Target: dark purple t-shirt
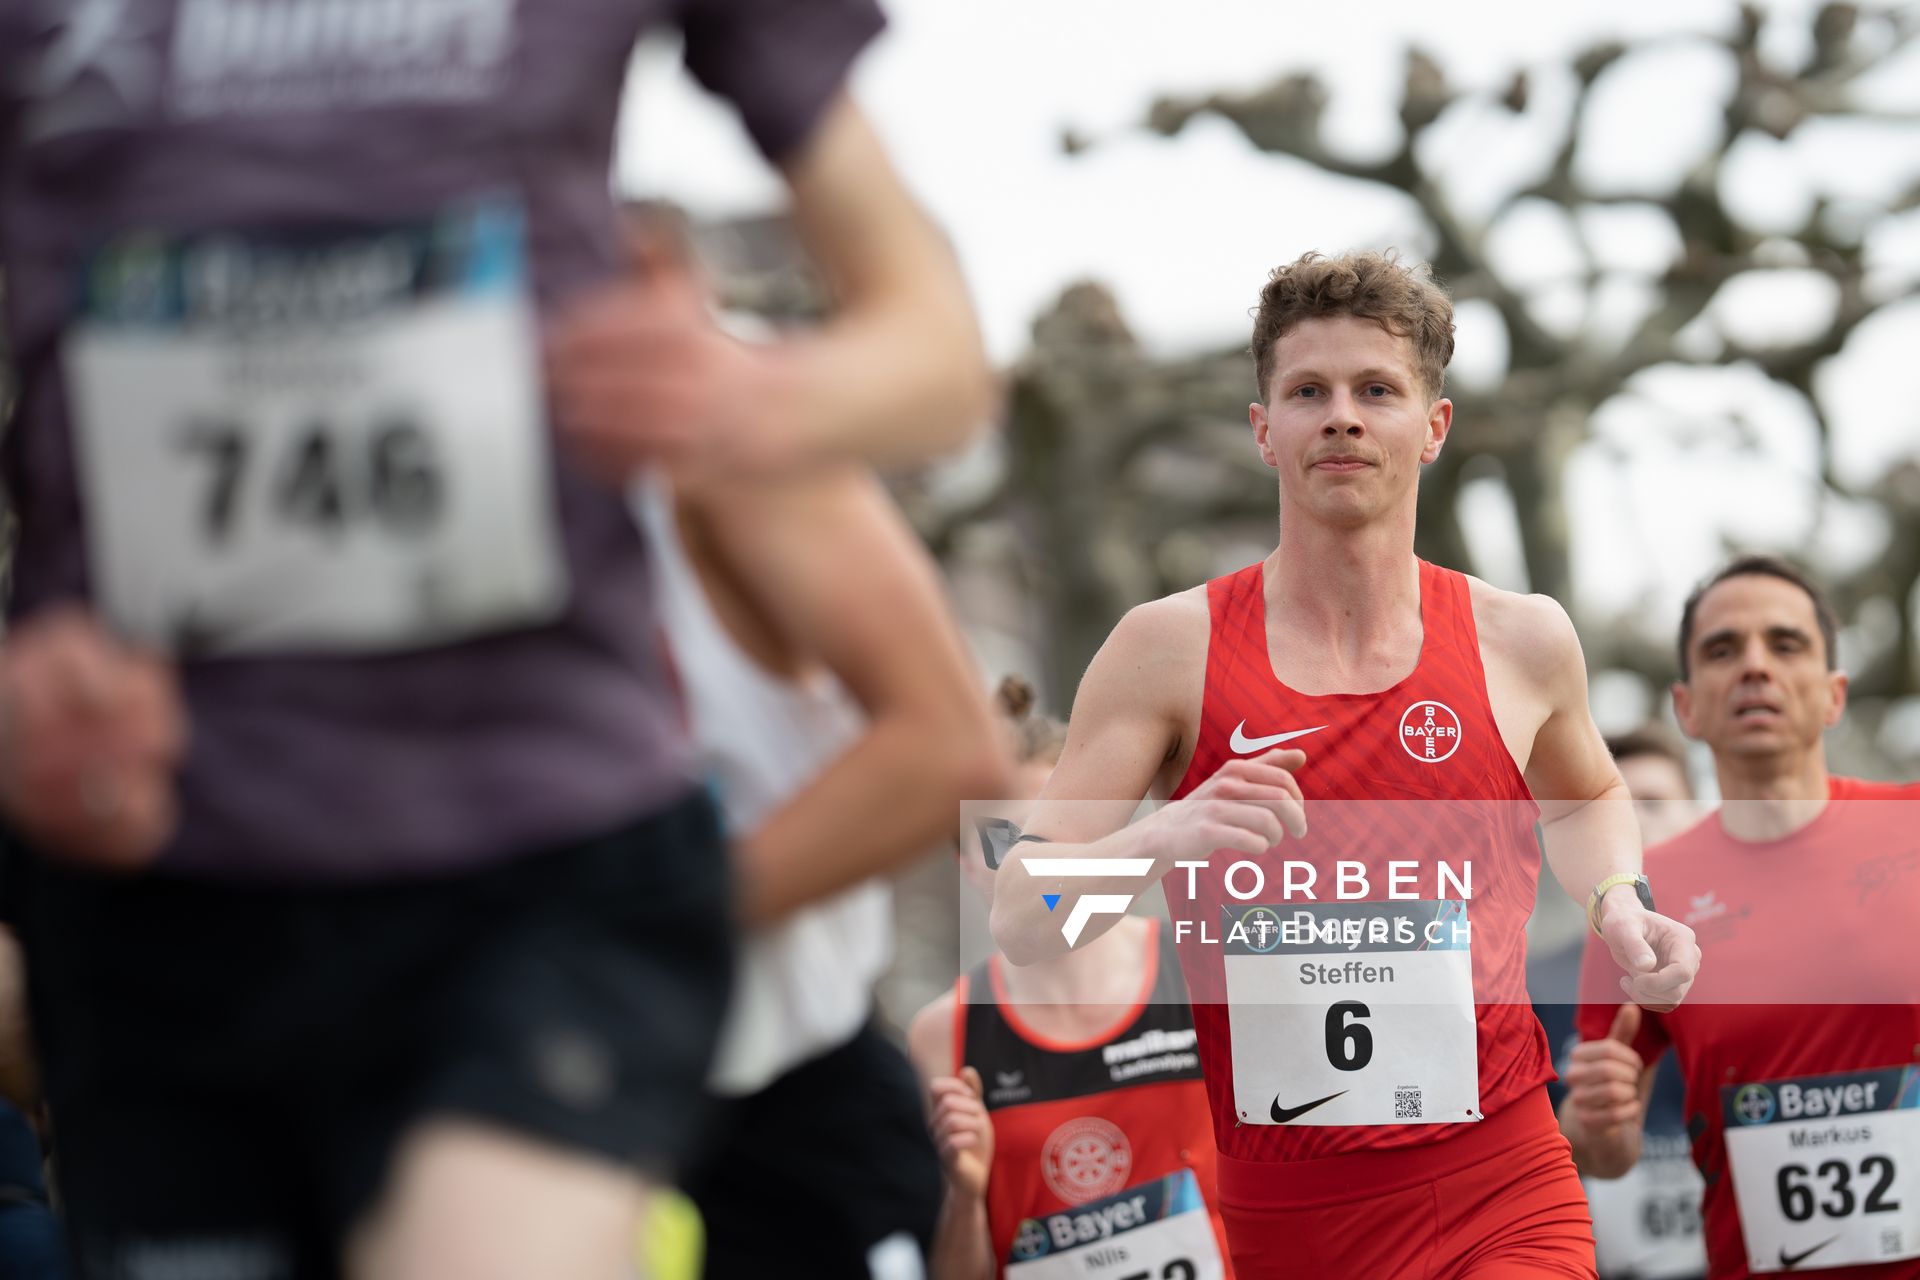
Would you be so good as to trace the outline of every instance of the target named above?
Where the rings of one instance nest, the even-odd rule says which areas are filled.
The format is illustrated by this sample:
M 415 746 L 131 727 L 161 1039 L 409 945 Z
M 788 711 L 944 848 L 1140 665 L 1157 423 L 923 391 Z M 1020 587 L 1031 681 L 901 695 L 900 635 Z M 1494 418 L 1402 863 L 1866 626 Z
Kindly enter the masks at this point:
M 620 232 L 608 178 L 616 115 L 632 44 L 645 29 L 678 25 L 695 76 L 735 105 L 761 150 L 776 161 L 807 137 L 881 19 L 867 0 L 0 0 L 0 258 L 18 403 L 3 452 L 17 532 L 11 617 L 95 595 L 62 347 L 71 341 L 90 253 L 131 235 L 342 233 L 421 223 L 454 206 L 507 195 L 524 211 L 526 277 L 541 312 L 620 273 Z M 622 495 L 587 479 L 557 452 L 552 486 L 568 594 L 553 622 L 380 656 L 244 656 L 182 662 L 193 732 L 182 780 L 183 819 L 166 866 L 225 877 L 360 879 L 426 874 L 483 863 L 586 836 L 663 806 L 693 781 L 659 644 L 646 558 Z

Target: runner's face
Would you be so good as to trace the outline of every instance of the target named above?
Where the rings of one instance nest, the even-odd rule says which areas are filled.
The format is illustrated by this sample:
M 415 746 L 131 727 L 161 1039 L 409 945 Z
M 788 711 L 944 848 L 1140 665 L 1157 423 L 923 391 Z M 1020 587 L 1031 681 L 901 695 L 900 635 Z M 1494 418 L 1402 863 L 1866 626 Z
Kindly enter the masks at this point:
M 1715 753 L 1747 757 L 1781 757 L 1818 751 L 1824 729 L 1837 723 L 1845 705 L 1846 676 L 1828 670 L 1825 649 L 1810 597 L 1794 584 L 1767 575 L 1742 575 L 1713 586 L 1699 602 L 1689 643 L 1690 678 L 1673 689 L 1677 717 L 1688 735 L 1706 742 Z
M 1676 762 L 1657 754 L 1630 755 L 1617 761 L 1617 765 L 1632 797 L 1644 847 L 1651 847 L 1679 834 L 1694 818 L 1694 804 L 1686 777 Z
M 1277 340 L 1267 403 L 1250 406 L 1250 417 L 1263 460 L 1279 472 L 1282 507 L 1304 511 L 1316 518 L 1349 528 L 1412 507 L 1420 465 L 1437 457 L 1451 421 L 1451 403 L 1431 399 L 1416 374 L 1411 342 L 1364 318 L 1338 316 L 1301 321 Z

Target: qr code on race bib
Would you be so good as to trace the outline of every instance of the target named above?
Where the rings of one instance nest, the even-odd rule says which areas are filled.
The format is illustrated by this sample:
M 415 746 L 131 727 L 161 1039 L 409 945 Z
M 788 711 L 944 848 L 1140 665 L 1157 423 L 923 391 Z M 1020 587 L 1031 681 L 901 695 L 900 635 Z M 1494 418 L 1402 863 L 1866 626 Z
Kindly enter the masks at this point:
M 1902 1251 L 1902 1233 L 1896 1229 L 1887 1229 L 1882 1231 L 1880 1239 L 1881 1253 L 1887 1256 L 1898 1256 Z
M 1394 1117 L 1399 1120 L 1417 1120 L 1423 1118 L 1422 1089 L 1417 1087 L 1396 1087 L 1394 1091 Z

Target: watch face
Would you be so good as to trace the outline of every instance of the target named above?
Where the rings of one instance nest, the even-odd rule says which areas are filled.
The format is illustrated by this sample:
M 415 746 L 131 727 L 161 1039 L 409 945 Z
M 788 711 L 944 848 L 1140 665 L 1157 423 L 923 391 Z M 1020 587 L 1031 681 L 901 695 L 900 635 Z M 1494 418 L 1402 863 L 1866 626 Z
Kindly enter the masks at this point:
M 1639 875 L 1634 882 L 1635 892 L 1641 904 L 1647 911 L 1651 912 L 1656 910 L 1649 882 L 1644 875 Z

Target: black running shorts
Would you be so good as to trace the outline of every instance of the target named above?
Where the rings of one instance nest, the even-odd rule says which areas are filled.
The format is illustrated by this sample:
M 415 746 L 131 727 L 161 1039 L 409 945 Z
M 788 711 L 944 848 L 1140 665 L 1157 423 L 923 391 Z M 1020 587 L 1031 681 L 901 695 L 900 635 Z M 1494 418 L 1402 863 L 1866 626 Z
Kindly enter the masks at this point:
M 375 886 L 261 889 L 166 877 L 96 878 L 11 850 L 9 910 L 27 947 L 31 1006 L 56 1136 L 61 1191 L 83 1276 L 191 1275 L 266 1280 L 335 1274 L 339 1242 L 379 1191 L 389 1153 L 405 1128 L 427 1117 L 467 1117 L 666 1177 L 687 1158 L 702 1128 L 701 1094 L 732 974 L 726 862 L 712 806 L 702 795 L 606 836 L 464 874 Z

